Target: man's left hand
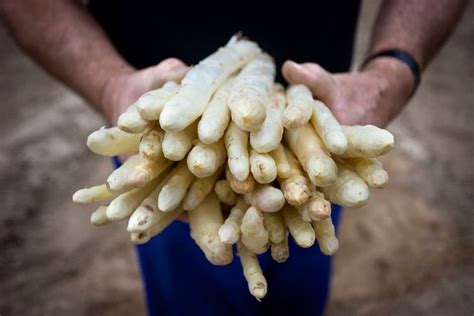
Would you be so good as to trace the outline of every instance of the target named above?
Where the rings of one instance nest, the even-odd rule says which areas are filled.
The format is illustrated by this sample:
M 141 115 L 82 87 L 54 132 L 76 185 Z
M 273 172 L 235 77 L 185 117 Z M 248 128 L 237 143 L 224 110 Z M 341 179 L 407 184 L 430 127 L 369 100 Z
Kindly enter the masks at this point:
M 341 124 L 348 125 L 364 125 L 369 124 L 384 127 L 399 113 L 410 97 L 414 84 L 414 78 L 409 68 L 400 61 L 390 58 L 377 58 L 370 62 L 363 70 L 356 72 L 341 73 L 331 74 L 316 63 L 306 63 L 300 64 L 290 61 L 286 61 L 282 68 L 283 77 L 291 84 L 305 84 L 312 92 L 314 97 L 327 105 L 332 111 Z

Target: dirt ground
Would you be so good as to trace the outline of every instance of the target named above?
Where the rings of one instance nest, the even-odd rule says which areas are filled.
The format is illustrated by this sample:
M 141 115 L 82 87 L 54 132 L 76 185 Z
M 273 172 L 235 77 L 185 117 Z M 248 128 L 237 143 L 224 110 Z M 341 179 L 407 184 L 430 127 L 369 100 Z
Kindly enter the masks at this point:
M 397 147 L 384 161 L 392 178 L 386 189 L 374 192 L 369 205 L 361 209 L 346 211 L 339 232 L 340 248 L 335 260 L 333 284 L 327 315 L 472 315 L 474 311 L 474 170 L 472 162 L 474 155 L 474 129 L 471 121 L 474 117 L 474 2 L 471 2 L 457 30 L 425 74 L 420 90 L 404 112 L 388 127 L 396 135 Z M 0 124 L 0 198 L 3 209 L 0 214 L 0 315 L 145 315 L 142 289 L 133 249 L 121 224 L 98 228 L 89 225 L 89 209 L 72 205 L 69 198 L 75 189 L 102 182 L 111 169 L 110 161 L 93 156 L 84 145 L 87 134 L 104 123 L 99 115 L 88 108 L 83 101 L 48 76 L 18 50 L 4 29 L 0 25 L 0 97 L 2 101 Z M 378 2 L 366 0 L 362 12 L 356 51 L 357 62 L 363 53 Z

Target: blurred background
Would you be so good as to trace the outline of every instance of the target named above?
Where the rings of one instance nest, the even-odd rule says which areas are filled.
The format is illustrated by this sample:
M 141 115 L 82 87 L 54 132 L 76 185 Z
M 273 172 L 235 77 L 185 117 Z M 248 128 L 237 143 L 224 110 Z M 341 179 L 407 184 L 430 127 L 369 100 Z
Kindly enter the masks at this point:
M 474 2 L 471 1 L 456 31 L 425 73 L 418 93 L 403 112 L 388 128 L 396 137 L 396 148 L 383 160 L 391 176 L 391 183 L 383 190 L 374 192 L 367 207 L 345 211 L 340 230 L 340 249 L 335 258 L 334 275 L 327 315 L 474 315 L 474 125 Z M 84 145 L 87 135 L 105 122 L 79 98 L 46 74 L 17 48 L 4 26 L 0 24 L 0 189 L 1 210 L 0 215 L 0 315 L 145 315 L 143 292 L 134 252 L 123 223 L 97 228 L 89 224 L 90 208 L 72 205 L 71 196 L 76 189 L 103 182 L 112 169 L 110 161 L 92 154 Z M 360 62 L 368 42 L 369 33 L 379 1 L 363 1 L 356 50 L 356 64 Z

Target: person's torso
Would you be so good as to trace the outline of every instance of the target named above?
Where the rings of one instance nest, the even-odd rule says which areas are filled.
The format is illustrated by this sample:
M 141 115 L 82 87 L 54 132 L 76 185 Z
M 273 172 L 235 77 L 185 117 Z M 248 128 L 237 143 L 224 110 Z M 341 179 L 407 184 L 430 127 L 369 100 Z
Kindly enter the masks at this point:
M 164 58 L 177 57 L 189 64 L 195 64 L 227 42 L 234 33 L 241 32 L 245 36 L 255 41 L 275 58 L 278 66 L 287 58 L 300 62 L 318 62 L 332 72 L 346 71 L 350 66 L 357 18 L 360 1 L 289 1 L 282 4 L 277 2 L 255 1 L 221 2 L 217 4 L 204 1 L 187 2 L 165 1 L 90 0 L 89 6 L 93 15 L 102 25 L 121 54 L 134 66 L 140 68 L 155 64 Z

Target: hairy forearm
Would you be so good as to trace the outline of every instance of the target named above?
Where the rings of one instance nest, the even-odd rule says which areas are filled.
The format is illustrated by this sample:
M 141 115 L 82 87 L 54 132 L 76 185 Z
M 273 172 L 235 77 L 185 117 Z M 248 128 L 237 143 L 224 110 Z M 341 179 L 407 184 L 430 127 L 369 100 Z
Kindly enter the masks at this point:
M 101 112 L 105 112 L 103 99 L 103 92 L 110 78 L 132 72 L 133 68 L 124 61 L 122 57 L 118 54 L 99 25 L 94 21 L 81 1 L 69 0 L 32 0 L 12 1 L 2 0 L 0 4 L 0 13 L 20 45 L 40 64 L 44 67 L 53 75 L 64 82 L 98 108 Z
M 466 0 L 385 0 L 382 4 L 377 18 L 373 28 L 372 38 L 367 52 L 368 56 L 386 49 L 395 49 L 407 52 L 416 60 L 420 67 L 424 69 L 446 40 L 458 21 L 466 4 Z M 415 88 L 415 77 L 408 65 L 397 59 L 388 57 L 374 58 L 364 67 L 364 72 L 370 72 L 379 80 L 381 88 L 381 94 L 386 96 L 389 100 L 377 103 L 373 116 L 385 124 L 395 118 L 407 103 Z
M 369 55 L 376 52 L 386 49 L 397 49 L 405 51 L 411 54 L 416 60 L 422 68 L 426 66 L 436 53 L 451 33 L 460 17 L 467 2 L 467 0 L 386 0 L 381 5 L 378 17 L 373 28 L 372 38 L 368 53 Z

